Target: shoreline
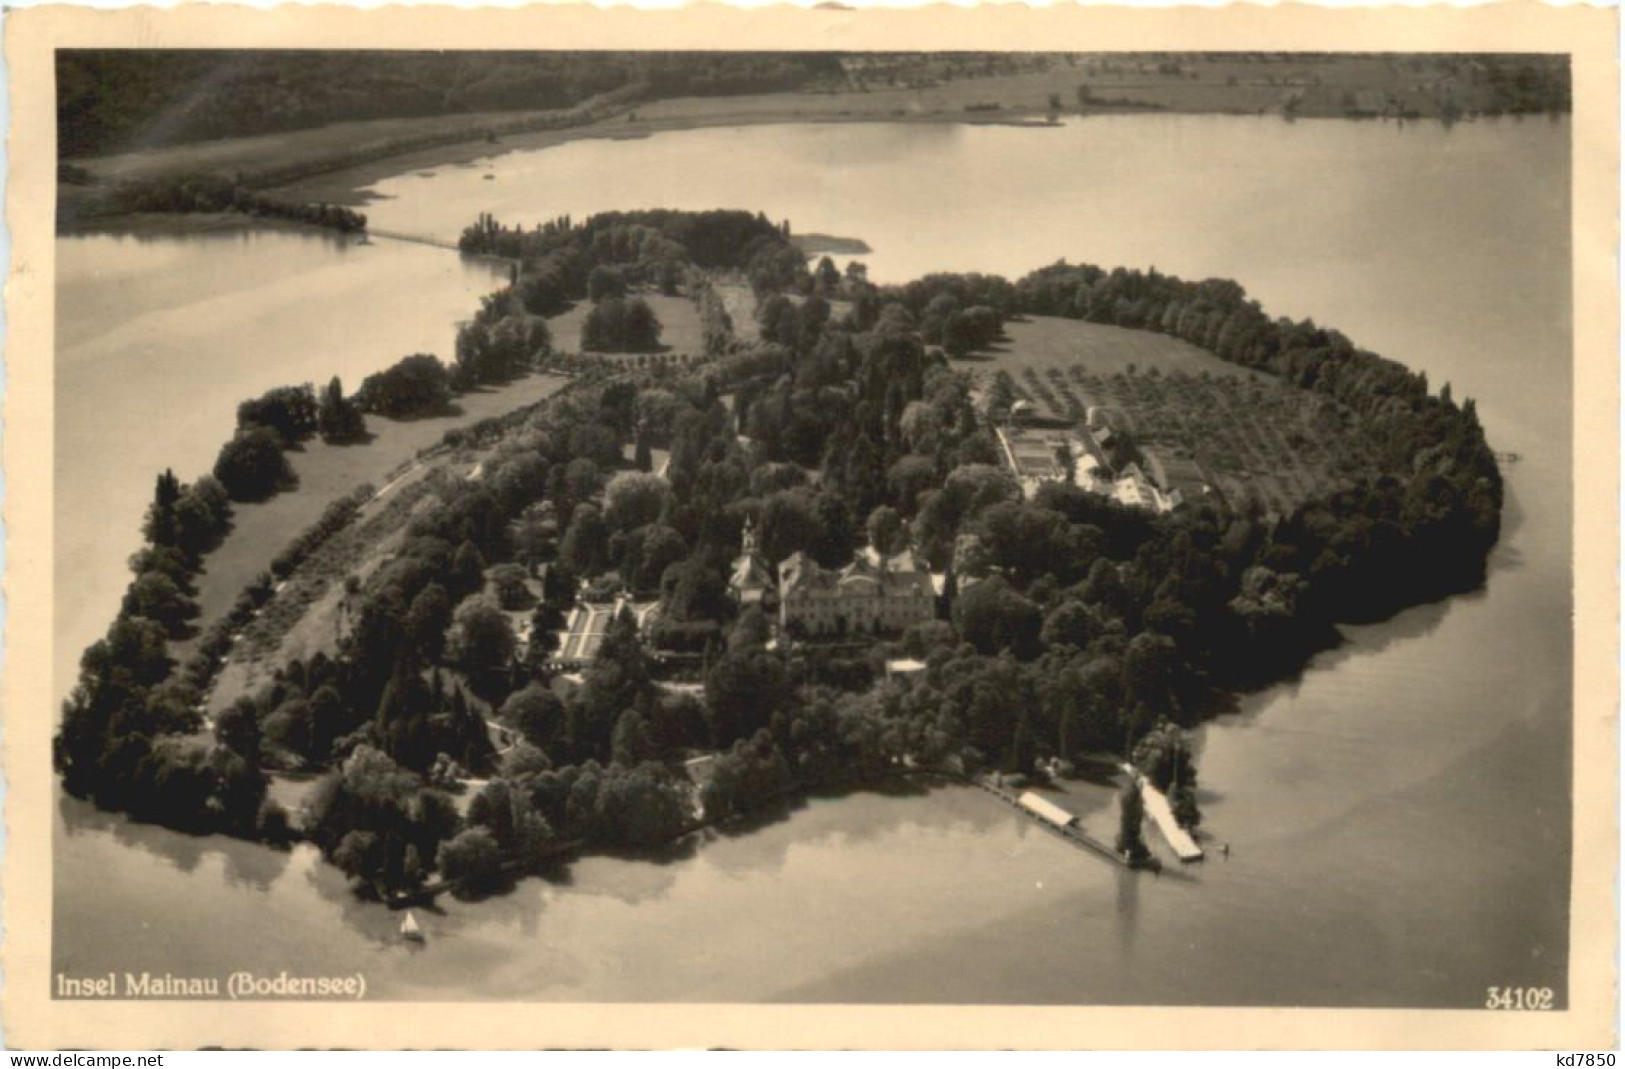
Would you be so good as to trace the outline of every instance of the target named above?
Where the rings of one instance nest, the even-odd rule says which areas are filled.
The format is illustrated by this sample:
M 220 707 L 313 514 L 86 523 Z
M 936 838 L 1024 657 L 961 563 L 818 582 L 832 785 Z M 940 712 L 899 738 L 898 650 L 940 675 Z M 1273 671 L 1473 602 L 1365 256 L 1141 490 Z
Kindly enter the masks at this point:
M 481 137 L 402 151 L 355 163 L 338 163 L 326 168 L 319 157 L 309 160 L 310 174 L 281 183 L 254 187 L 264 192 L 291 200 L 364 210 L 372 202 L 391 199 L 371 192 L 369 188 L 393 177 L 450 166 L 468 166 L 516 152 L 531 152 L 586 140 L 641 140 L 665 133 L 758 126 L 863 123 L 993 126 L 1064 129 L 1067 119 L 1133 115 L 1241 117 L 1279 121 L 1383 122 L 1387 119 L 1307 111 L 1284 117 L 1280 112 L 1242 107 L 1195 107 L 1099 102 L 1082 111 L 1073 105 L 1057 111 L 1042 105 L 1012 105 L 993 111 L 952 111 L 936 106 L 927 111 L 918 99 L 877 93 L 828 96 L 780 93 L 754 97 L 670 98 L 643 105 L 616 104 L 602 117 L 576 125 L 511 134 L 493 142 Z M 157 232 L 165 227 L 147 216 L 169 219 L 188 213 L 98 213 L 92 210 L 75 212 L 71 223 L 58 227 L 58 235 L 110 232 Z M 251 215 L 234 224 L 171 224 L 174 229 L 193 230 L 270 228 L 303 225 Z M 58 183 L 58 200 L 65 204 L 93 202 L 99 187 Z M 868 101 L 861 109 L 833 106 L 851 98 Z M 177 166 L 174 176 L 194 172 Z M 1428 116 L 1408 121 L 1440 121 Z
M 495 142 L 477 140 L 434 146 L 351 165 L 266 189 L 287 197 L 364 209 L 367 204 L 388 198 L 368 192 L 368 187 L 409 172 L 475 163 L 516 152 L 537 151 L 577 141 L 600 140 L 643 140 L 660 134 L 712 128 L 740 128 L 765 125 L 865 123 L 960 123 L 968 125 L 1041 126 L 1061 125 L 1031 120 L 1046 113 L 1045 109 L 1010 110 L 985 117 L 944 114 L 837 113 L 809 114 L 800 109 L 771 110 L 766 112 L 722 111 L 693 115 L 639 118 L 630 124 L 624 116 L 639 109 L 629 107 L 619 115 L 574 127 L 512 135 Z
M 85 237 L 101 235 L 126 236 L 142 239 L 160 239 L 193 234 L 244 234 L 254 232 L 279 232 L 329 235 L 340 241 L 351 241 L 353 237 L 341 234 L 332 229 L 298 221 L 234 212 L 110 212 L 104 214 L 80 215 L 56 229 L 56 237 Z

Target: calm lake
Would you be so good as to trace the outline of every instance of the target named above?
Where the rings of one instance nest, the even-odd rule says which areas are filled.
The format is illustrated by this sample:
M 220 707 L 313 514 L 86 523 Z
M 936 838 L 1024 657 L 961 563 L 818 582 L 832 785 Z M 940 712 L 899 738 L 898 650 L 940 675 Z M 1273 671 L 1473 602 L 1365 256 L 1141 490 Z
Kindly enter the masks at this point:
M 232 435 L 237 403 L 277 386 L 312 381 L 322 385 L 336 373 L 351 391 L 366 376 L 415 351 L 450 355 L 457 322 L 476 310 L 479 298 L 497 286 L 497 265 L 410 243 L 356 245 L 350 240 L 310 232 L 221 230 L 165 237 L 97 234 L 58 239 L 56 275 L 56 387 L 55 476 L 55 693 L 64 697 L 73 684 L 82 649 L 106 632 L 130 577 L 125 561 L 140 544 L 139 528 L 158 473 L 168 466 L 185 481 L 211 469 L 221 444 Z
M 78 975 L 126 969 L 208 975 L 233 970 L 366 973 L 371 998 L 1482 1006 L 1486 986 L 1563 986 L 1567 968 L 1571 710 L 1569 125 L 1545 120 L 1440 126 L 1138 115 L 1035 128 L 874 124 L 698 130 L 627 141 L 587 141 L 386 180 L 368 211 L 377 227 L 451 237 L 481 209 L 520 222 L 613 208 L 740 206 L 871 244 L 870 277 L 892 282 L 937 269 L 1020 273 L 1058 258 L 1236 278 L 1273 313 L 1311 316 L 1475 399 L 1495 448 L 1523 455 L 1509 468 L 1505 532 L 1485 590 L 1357 629 L 1296 681 L 1244 699 L 1242 711 L 1200 732 L 1205 828 L 1233 854 L 1160 877 L 1124 874 L 1032 828 L 975 790 L 818 799 L 776 821 L 659 864 L 589 857 L 558 881 L 530 880 L 504 898 L 423 915 L 427 946 L 400 945 L 389 912 L 357 902 L 315 854 L 175 835 L 60 801 L 56 845 L 55 968 Z M 58 386 L 82 413 L 58 406 L 58 661 L 69 664 L 110 615 L 125 577 L 91 561 L 123 561 L 155 470 L 170 464 L 186 477 L 207 466 L 240 398 L 275 383 L 370 370 L 416 348 L 440 351 L 491 275 L 444 252 L 392 242 L 345 250 L 322 238 L 282 235 L 143 242 L 103 237 L 59 241 Z M 1116 819 L 1109 791 L 1077 782 L 1065 801 L 1103 835 Z

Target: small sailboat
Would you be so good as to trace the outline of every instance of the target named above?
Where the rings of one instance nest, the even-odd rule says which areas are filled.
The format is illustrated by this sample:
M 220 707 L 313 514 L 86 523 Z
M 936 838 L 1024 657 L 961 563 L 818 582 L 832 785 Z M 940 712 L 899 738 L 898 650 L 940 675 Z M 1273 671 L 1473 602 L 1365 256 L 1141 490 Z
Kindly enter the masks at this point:
M 412 911 L 408 910 L 403 917 L 399 927 L 401 937 L 406 940 L 420 943 L 425 941 L 425 936 Z

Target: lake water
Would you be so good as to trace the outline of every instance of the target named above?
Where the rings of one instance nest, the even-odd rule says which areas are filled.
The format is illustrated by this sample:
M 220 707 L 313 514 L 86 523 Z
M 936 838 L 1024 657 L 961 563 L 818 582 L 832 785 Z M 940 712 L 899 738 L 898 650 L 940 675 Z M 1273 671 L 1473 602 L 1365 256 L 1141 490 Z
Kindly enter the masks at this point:
M 1475 399 L 1495 447 L 1524 455 L 1509 469 L 1505 532 L 1484 590 L 1349 632 L 1297 681 L 1244 699 L 1241 712 L 1199 732 L 1206 826 L 1233 854 L 1159 878 L 1121 873 L 1028 826 L 977 791 L 817 799 L 783 819 L 662 863 L 586 858 L 559 883 L 532 879 L 505 898 L 424 915 L 426 947 L 399 945 L 388 912 L 356 902 L 307 848 L 289 853 L 135 826 L 65 799 L 59 808 L 55 945 L 59 970 L 366 972 L 372 997 L 745 1000 L 1480 1006 L 1490 985 L 1565 986 L 1571 717 L 1569 125 L 1545 121 L 1406 126 L 1210 117 L 1131 116 L 1039 129 L 921 125 L 781 126 L 690 131 L 634 141 L 591 141 L 387 180 L 369 211 L 377 227 L 450 236 L 482 209 L 511 221 L 643 206 L 758 208 L 801 229 L 865 238 L 872 277 L 891 281 L 942 268 L 1019 273 L 1060 257 L 1238 279 L 1274 313 L 1311 316 Z M 352 290 L 298 286 L 299 318 L 340 320 L 400 292 L 405 245 L 379 243 Z M 254 318 L 286 313 L 280 297 L 244 286 L 192 333 L 229 355 Z M 187 396 L 223 429 L 243 388 L 212 376 Z M 221 279 L 233 247 L 177 241 L 189 277 Z M 1066 801 L 1104 836 L 1115 818 L 1108 791 L 1076 783 Z M 298 375 L 269 374 L 276 383 L 336 366 L 325 353 Z M 154 351 L 185 347 L 156 332 Z M 342 255 L 306 247 L 310 263 Z
M 413 352 L 451 353 L 456 321 L 469 316 L 495 284 L 496 264 L 466 261 L 431 247 L 395 242 L 358 246 L 350 240 L 307 232 L 228 231 L 160 237 L 98 234 L 58 239 L 57 254 L 56 429 L 54 694 L 65 696 L 76 677 L 79 652 L 107 630 L 129 578 L 125 560 L 140 544 L 139 528 L 158 472 L 169 466 L 185 481 L 211 469 L 220 445 L 233 433 L 236 403 L 276 386 L 312 381 L 321 386 L 336 373 L 352 391 L 363 377 Z

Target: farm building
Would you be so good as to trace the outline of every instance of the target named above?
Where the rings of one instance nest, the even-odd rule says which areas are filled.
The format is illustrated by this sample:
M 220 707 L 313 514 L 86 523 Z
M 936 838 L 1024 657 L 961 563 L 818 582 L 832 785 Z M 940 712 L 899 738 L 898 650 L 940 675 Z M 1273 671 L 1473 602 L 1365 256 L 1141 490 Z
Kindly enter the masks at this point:
M 1119 473 L 1112 487 L 1112 497 L 1120 503 L 1128 506 L 1158 512 L 1169 512 L 1183 501 L 1178 491 L 1166 495 L 1136 464 L 1130 464 Z

